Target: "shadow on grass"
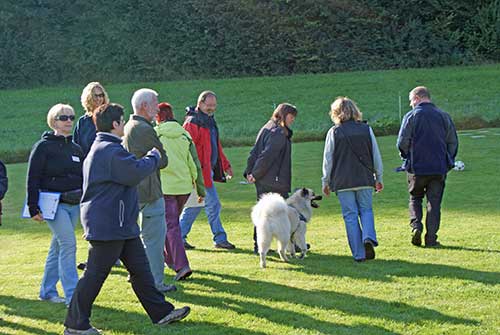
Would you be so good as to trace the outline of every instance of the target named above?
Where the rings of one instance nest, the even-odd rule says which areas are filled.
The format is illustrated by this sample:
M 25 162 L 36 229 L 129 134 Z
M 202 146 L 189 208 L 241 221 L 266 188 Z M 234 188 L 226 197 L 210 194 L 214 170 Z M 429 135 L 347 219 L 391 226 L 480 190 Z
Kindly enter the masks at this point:
M 392 281 L 391 277 L 438 277 L 454 279 L 468 280 L 478 282 L 489 285 L 495 285 L 500 284 L 500 272 L 491 272 L 472 270 L 456 266 L 427 263 L 416 263 L 400 260 L 395 260 L 377 259 L 361 263 L 355 263 L 352 258 L 348 256 L 326 255 L 312 253 L 301 261 L 292 260 L 294 267 L 289 271 L 297 271 L 308 274 L 358 278 L 381 281 Z M 325 266 L 325 264 L 335 264 L 335 266 Z
M 438 323 L 477 325 L 477 321 L 448 316 L 432 309 L 412 306 L 404 303 L 392 302 L 348 294 L 322 290 L 305 290 L 279 284 L 249 279 L 244 277 L 223 274 L 207 271 L 197 271 L 197 277 L 192 281 L 197 284 L 205 286 L 211 290 L 226 293 L 235 297 L 224 298 L 193 294 L 188 292 L 184 293 L 182 299 L 190 303 L 199 304 L 224 310 L 229 309 L 241 314 L 251 314 L 259 318 L 263 318 L 272 322 L 300 329 L 307 329 L 314 332 L 340 333 L 344 331 L 359 334 L 365 333 L 378 334 L 396 334 L 389 330 L 369 324 L 363 324 L 351 326 L 328 321 L 319 320 L 309 315 L 308 311 L 314 308 L 320 308 L 339 315 L 337 311 L 354 316 L 361 316 L 384 320 L 393 320 L 404 325 L 408 323 L 424 324 L 430 321 Z M 303 313 L 269 307 L 264 304 L 247 301 L 243 301 L 241 297 L 252 299 L 265 299 L 265 301 L 277 301 L 289 304 L 303 305 Z
M 493 253 L 500 253 L 500 250 L 491 249 L 473 248 L 468 247 L 464 246 L 454 246 L 441 244 L 439 247 L 439 249 L 455 250 L 464 251 L 476 252 Z
M 152 324 L 146 313 L 129 312 L 121 310 L 94 305 L 92 312 L 92 323 L 98 328 L 102 328 L 105 335 L 109 331 L 141 335 L 160 334 L 220 334 L 263 335 L 267 333 L 229 326 L 225 323 L 215 323 L 190 321 L 189 317 L 181 322 L 163 327 L 159 327 Z M 63 324 L 67 310 L 63 305 L 56 305 L 43 302 L 10 296 L 0 295 L 0 306 L 3 310 L 3 314 L 0 320 L 0 327 L 16 333 L 22 331 L 30 334 L 47 335 L 62 334 Z M 47 322 L 53 324 L 59 325 L 61 331 L 57 332 L 45 330 L 43 323 L 39 328 L 23 324 L 21 319 L 19 322 L 13 322 L 7 318 L 17 319 L 24 318 L 29 319 L 31 323 Z

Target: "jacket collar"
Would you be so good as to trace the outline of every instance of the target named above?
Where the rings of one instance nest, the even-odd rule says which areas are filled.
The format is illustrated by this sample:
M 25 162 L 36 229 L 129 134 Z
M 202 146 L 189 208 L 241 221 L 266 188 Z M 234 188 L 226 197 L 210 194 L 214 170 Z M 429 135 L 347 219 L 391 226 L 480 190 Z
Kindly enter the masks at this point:
M 130 115 L 130 120 L 138 121 L 139 122 L 143 122 L 147 124 L 152 127 L 153 127 L 152 123 L 148 121 L 148 120 L 141 116 L 139 115 L 134 114 Z
M 119 137 L 111 133 L 105 132 L 97 132 L 95 140 L 101 142 L 105 142 L 103 141 L 110 142 L 121 143 L 122 141 L 123 140 Z

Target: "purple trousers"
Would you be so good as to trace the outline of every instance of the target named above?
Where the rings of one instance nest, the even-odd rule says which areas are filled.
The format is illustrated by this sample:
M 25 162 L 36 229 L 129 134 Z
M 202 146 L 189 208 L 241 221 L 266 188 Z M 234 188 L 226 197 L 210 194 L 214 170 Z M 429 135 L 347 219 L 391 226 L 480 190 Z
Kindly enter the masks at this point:
M 188 265 L 189 268 L 189 262 L 185 250 L 180 228 L 179 219 L 180 214 L 190 194 L 186 194 L 184 195 L 164 195 L 165 207 L 165 214 L 167 230 L 165 241 L 164 255 L 166 264 L 177 272 Z

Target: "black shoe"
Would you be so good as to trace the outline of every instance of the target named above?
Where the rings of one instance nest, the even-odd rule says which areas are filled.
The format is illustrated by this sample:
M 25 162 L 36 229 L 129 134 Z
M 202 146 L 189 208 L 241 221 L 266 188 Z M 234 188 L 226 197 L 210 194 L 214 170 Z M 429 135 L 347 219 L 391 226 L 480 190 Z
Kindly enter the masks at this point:
M 184 246 L 185 250 L 191 250 L 195 249 L 195 246 L 194 246 L 190 244 L 186 241 L 184 241 Z
M 85 270 L 87 264 L 86 262 L 82 262 L 77 265 L 77 269 L 82 270 L 82 271 Z
M 167 325 L 171 323 L 179 321 L 183 319 L 190 314 L 190 307 L 186 306 L 179 309 L 175 309 L 159 321 L 158 320 L 157 325 L 162 326 Z
M 441 245 L 439 241 L 435 241 L 431 242 L 426 242 L 425 245 L 426 248 L 437 248 L 441 247 Z
M 364 243 L 365 251 L 365 256 L 367 260 L 374 259 L 375 257 L 375 252 L 374 247 L 372 241 L 368 240 L 367 239 Z
M 295 252 L 302 252 L 302 250 L 296 245 L 294 245 L 295 249 Z M 310 250 L 310 244 L 308 243 L 306 243 L 306 246 L 307 250 Z
M 421 231 L 417 229 L 413 229 L 412 234 L 412 236 L 411 243 L 416 246 L 421 246 L 422 242 L 422 240 L 421 236 L 422 232 Z
M 235 245 L 234 245 L 228 241 L 225 241 L 218 243 L 213 247 L 221 249 L 226 249 L 230 250 L 231 249 L 235 249 Z

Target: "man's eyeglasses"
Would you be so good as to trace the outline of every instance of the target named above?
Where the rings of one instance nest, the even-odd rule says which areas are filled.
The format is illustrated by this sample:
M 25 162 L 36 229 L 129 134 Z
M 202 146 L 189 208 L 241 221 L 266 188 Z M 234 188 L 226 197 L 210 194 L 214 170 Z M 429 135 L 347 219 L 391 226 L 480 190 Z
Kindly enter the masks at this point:
M 75 120 L 75 116 L 73 115 L 60 115 L 55 118 L 55 119 L 59 121 L 67 121 L 69 120 L 73 121 Z
M 94 94 L 92 95 L 96 98 L 104 98 L 105 96 L 105 94 L 103 93 L 99 93 L 101 94 Z

